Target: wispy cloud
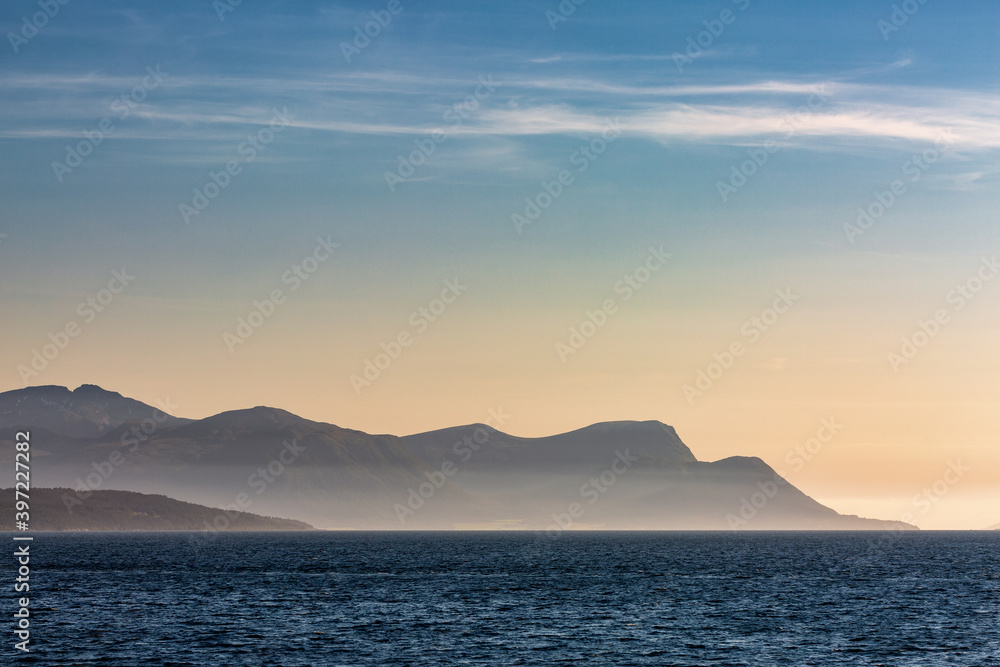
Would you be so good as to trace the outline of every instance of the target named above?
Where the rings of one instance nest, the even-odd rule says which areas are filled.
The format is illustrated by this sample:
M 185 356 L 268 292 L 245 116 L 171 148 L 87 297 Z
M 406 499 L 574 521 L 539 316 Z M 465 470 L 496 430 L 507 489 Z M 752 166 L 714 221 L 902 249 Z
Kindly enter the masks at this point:
M 467 98 L 476 85 L 475 79 L 390 72 L 370 74 L 350 72 L 306 78 L 171 76 L 163 90 L 135 110 L 133 118 L 148 122 L 117 131 L 115 138 L 203 139 L 223 126 L 256 126 L 270 121 L 270 110 L 259 103 L 263 93 L 295 108 L 293 127 L 354 135 L 418 135 L 437 130 L 469 137 L 520 137 L 550 135 L 586 135 L 602 131 L 610 118 L 619 118 L 627 136 L 654 140 L 743 144 L 782 134 L 788 120 L 811 96 L 822 95 L 823 103 L 796 117 L 793 144 L 806 149 L 830 138 L 862 139 L 893 145 L 901 140 L 920 143 L 936 142 L 947 131 L 957 149 L 994 148 L 1000 146 L 1000 96 L 988 93 L 927 87 L 872 85 L 845 81 L 859 73 L 819 80 L 763 80 L 739 84 L 655 85 L 580 77 L 495 76 L 500 85 L 497 96 L 457 128 L 442 121 L 442 110 Z M 0 77 L 0 86 L 14 92 L 15 103 L 0 111 L 3 127 L 0 137 L 26 139 L 78 136 L 81 124 L 99 119 L 111 97 L 131 89 L 137 77 L 89 73 L 38 76 L 10 75 Z M 907 60 L 880 67 L 905 68 Z

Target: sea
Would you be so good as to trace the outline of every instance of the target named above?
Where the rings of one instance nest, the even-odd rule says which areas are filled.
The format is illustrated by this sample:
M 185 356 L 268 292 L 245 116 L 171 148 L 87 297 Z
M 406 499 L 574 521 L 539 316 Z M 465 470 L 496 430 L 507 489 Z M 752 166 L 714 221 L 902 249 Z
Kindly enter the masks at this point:
M 452 532 L 430 533 L 372 532 L 220 533 L 36 533 L 31 544 L 30 653 L 14 651 L 13 625 L 9 621 L 0 663 L 14 665 L 188 666 L 443 665 L 901 665 L 1000 665 L 1000 532 L 563 532 Z M 14 609 L 12 586 L 4 585 L 7 609 Z M 3 570 L 8 581 L 14 578 L 9 556 Z

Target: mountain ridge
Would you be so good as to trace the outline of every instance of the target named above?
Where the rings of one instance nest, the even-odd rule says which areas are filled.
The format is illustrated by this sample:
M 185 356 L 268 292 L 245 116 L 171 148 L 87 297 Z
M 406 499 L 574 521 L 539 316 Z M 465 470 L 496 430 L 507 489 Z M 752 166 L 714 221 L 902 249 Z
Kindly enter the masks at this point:
M 60 435 L 72 437 L 99 437 L 126 421 L 150 419 L 158 423 L 178 424 L 188 421 L 169 414 L 158 408 L 107 390 L 92 384 L 83 384 L 73 390 L 57 385 L 41 385 L 0 393 L 0 423 L 15 422 L 17 426 L 26 427 L 41 426 Z
M 587 515 L 576 524 L 621 529 L 863 529 L 898 527 L 902 524 L 842 515 L 814 500 L 782 478 L 758 456 L 735 456 L 712 462 L 699 461 L 673 427 L 656 420 L 622 420 L 597 423 L 565 433 L 533 438 L 514 436 L 484 424 L 470 424 L 404 436 L 376 435 L 303 418 L 283 409 L 263 406 L 222 412 L 199 420 L 169 419 L 137 424 L 133 400 L 89 384 L 81 394 L 86 410 L 69 411 L 71 416 L 94 417 L 87 436 L 51 435 L 67 425 L 66 402 L 25 410 L 0 412 L 0 440 L 9 440 L 13 427 L 50 428 L 32 439 L 32 451 L 41 463 L 32 469 L 33 482 L 41 486 L 69 486 L 157 493 L 209 506 L 224 506 L 240 493 L 253 497 L 254 509 L 275 516 L 294 516 L 322 528 L 451 529 L 459 525 L 499 525 L 543 530 L 574 505 Z M 32 389 L 0 394 L 8 404 L 39 394 Z M 12 459 L 12 447 L 1 447 L 0 460 Z M 65 399 L 69 389 L 44 389 Z M 13 422 L 23 413 L 33 425 Z

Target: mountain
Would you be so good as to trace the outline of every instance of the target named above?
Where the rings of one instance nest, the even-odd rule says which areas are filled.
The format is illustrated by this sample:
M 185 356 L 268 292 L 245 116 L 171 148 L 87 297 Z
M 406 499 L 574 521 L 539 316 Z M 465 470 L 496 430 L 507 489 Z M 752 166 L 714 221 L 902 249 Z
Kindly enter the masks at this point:
M 166 419 L 144 432 L 111 408 L 129 400 L 95 387 L 86 391 L 102 398 L 108 418 L 93 421 L 90 437 L 66 429 L 67 402 L 47 402 L 32 411 L 0 413 L 0 463 L 12 465 L 14 429 L 31 426 L 32 482 L 34 486 L 69 487 L 80 490 L 119 489 L 161 494 L 211 506 L 227 506 L 244 496 L 242 509 L 274 516 L 293 516 L 323 528 L 384 529 L 510 528 L 557 531 L 566 528 L 647 529 L 859 529 L 914 528 L 905 524 L 842 515 L 808 497 L 756 457 L 733 457 L 713 462 L 699 461 L 671 427 L 657 421 L 621 421 L 596 424 L 567 433 L 539 438 L 519 438 L 479 423 L 406 436 L 374 435 L 302 418 L 283 410 L 263 406 L 226 412 L 199 420 Z M 30 388 L 0 395 L 7 404 L 26 405 L 41 389 L 59 395 L 52 388 Z
M 0 425 L 43 428 L 58 435 L 89 438 L 102 436 L 112 429 L 128 422 L 140 422 L 147 419 L 157 423 L 174 424 L 186 421 L 165 413 L 154 407 L 93 385 L 83 385 L 72 391 L 65 387 L 49 385 L 32 387 L 0 393 Z
M 445 429 L 401 438 L 430 466 L 441 468 L 450 460 L 457 469 L 448 482 L 487 501 L 491 507 L 503 509 L 494 520 L 497 525 L 562 529 L 567 522 L 571 527 L 678 530 L 713 529 L 863 529 L 914 528 L 900 522 L 888 522 L 841 515 L 815 501 L 786 481 L 757 457 L 732 457 L 714 462 L 700 462 L 671 427 L 656 421 L 622 421 L 601 423 L 567 433 L 541 438 L 517 438 L 480 424 Z
M 985 529 L 986 530 L 1000 530 L 1000 523 L 991 526 Z
M 260 531 L 313 530 L 312 526 L 299 521 L 269 517 L 237 511 L 227 511 L 176 500 L 160 495 L 153 495 L 124 491 L 96 491 L 82 500 L 70 488 L 32 488 L 30 495 L 30 526 L 32 531 L 153 531 L 176 530 L 190 531 L 203 530 Z M 0 512 L 4 518 L 0 530 L 13 531 L 15 495 L 13 489 L 0 489 Z
M 607 463 L 608 452 L 627 446 L 633 454 L 648 458 L 679 463 L 689 463 L 697 460 L 691 451 L 680 439 L 673 428 L 656 421 L 622 421 L 595 424 L 575 431 L 543 438 L 523 438 L 509 435 L 483 424 L 474 424 L 402 437 L 404 442 L 418 456 L 434 466 L 446 455 L 461 455 L 462 451 L 474 447 L 479 439 L 487 438 L 489 445 L 473 451 L 474 456 L 469 455 L 469 467 L 479 468 L 484 466 L 513 471 L 562 471 L 578 468 L 587 469 Z
M 279 409 L 260 407 L 223 413 L 197 421 L 180 420 L 159 426 L 149 433 L 134 433 L 131 421 L 94 438 L 72 438 L 31 429 L 32 481 L 34 486 L 65 486 L 86 490 L 115 488 L 162 494 L 211 506 L 230 505 L 239 494 L 248 495 L 252 511 L 278 516 L 292 516 L 328 528 L 392 527 L 395 520 L 393 504 L 405 501 L 408 489 L 420 487 L 432 470 L 412 454 L 397 436 L 373 435 L 308 420 Z M 434 491 L 449 506 L 455 502 L 474 507 L 479 501 L 446 483 Z M 0 423 L 0 462 L 13 460 L 13 446 L 2 442 L 12 440 L 15 424 Z M 426 520 L 435 521 L 436 508 L 426 511 Z

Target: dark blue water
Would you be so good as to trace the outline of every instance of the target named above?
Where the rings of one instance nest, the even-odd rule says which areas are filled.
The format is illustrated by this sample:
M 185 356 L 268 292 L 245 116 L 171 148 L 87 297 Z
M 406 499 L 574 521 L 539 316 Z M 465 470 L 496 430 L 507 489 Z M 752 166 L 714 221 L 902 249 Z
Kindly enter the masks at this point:
M 183 534 L 102 534 L 38 534 L 32 546 L 33 652 L 17 664 L 68 665 L 428 665 L 451 664 L 528 665 L 557 664 L 692 665 L 1000 665 L 1000 533 L 768 533 L 567 533 L 556 539 L 527 533 L 377 534 L 365 533 L 225 534 L 196 551 Z M 2 656 L 11 656 L 9 633 Z

